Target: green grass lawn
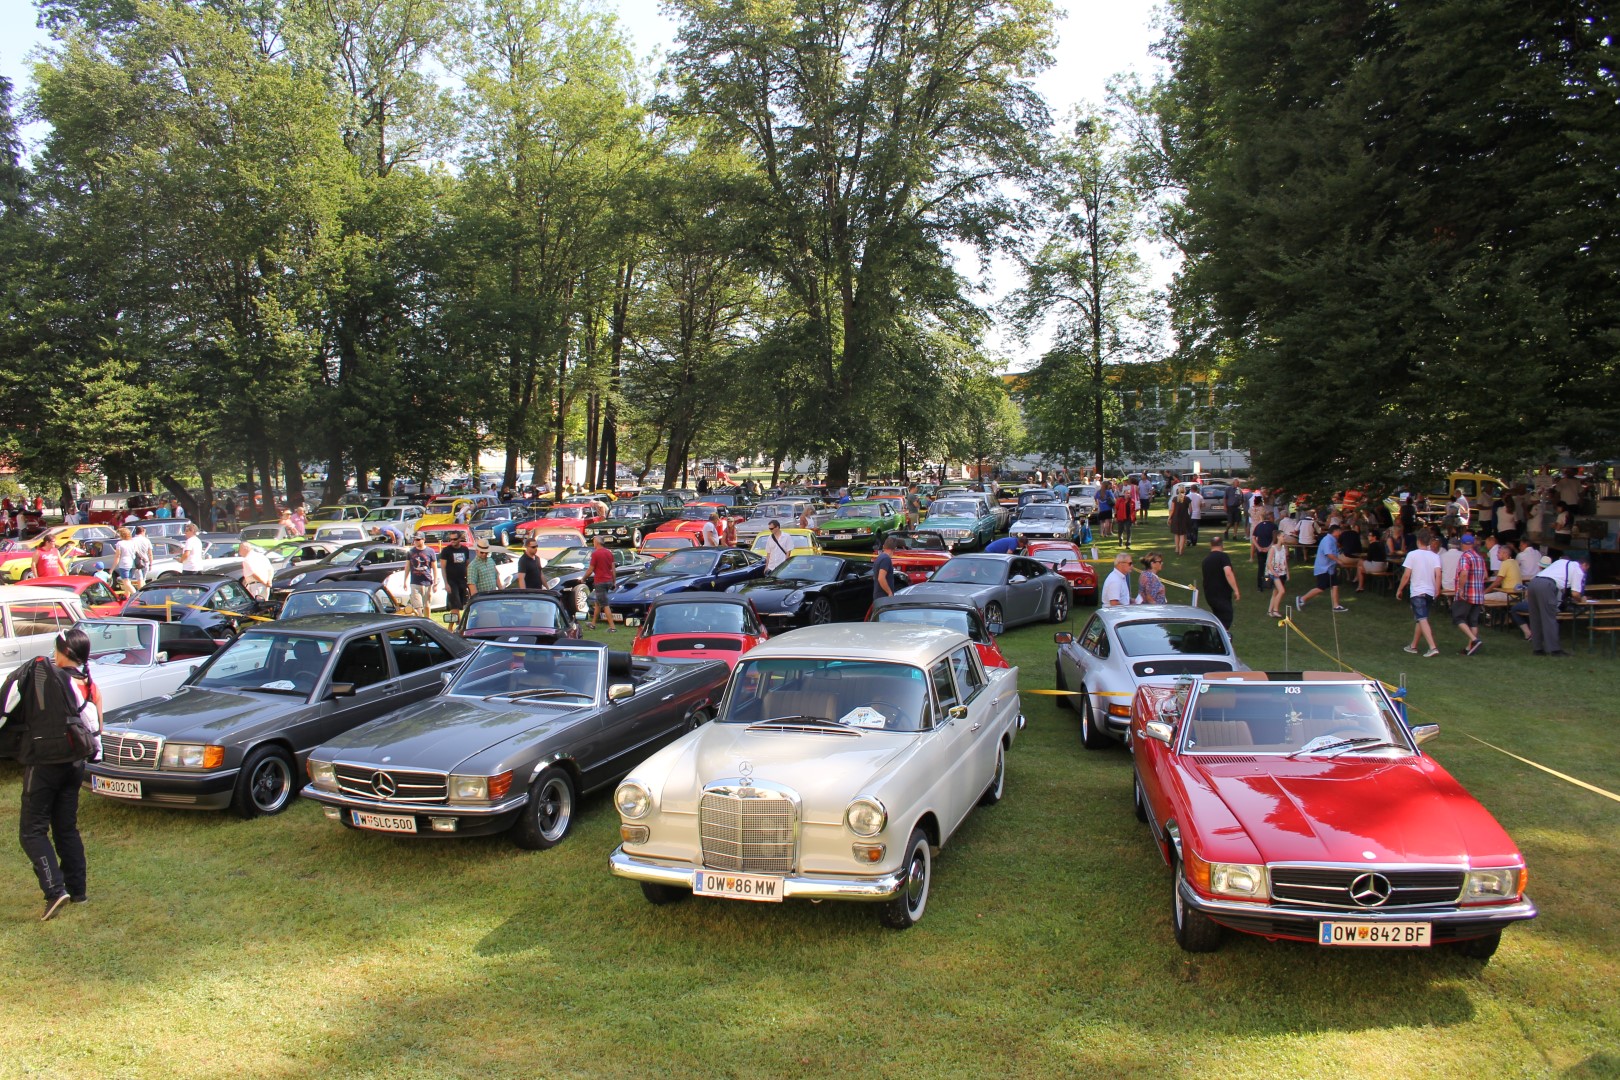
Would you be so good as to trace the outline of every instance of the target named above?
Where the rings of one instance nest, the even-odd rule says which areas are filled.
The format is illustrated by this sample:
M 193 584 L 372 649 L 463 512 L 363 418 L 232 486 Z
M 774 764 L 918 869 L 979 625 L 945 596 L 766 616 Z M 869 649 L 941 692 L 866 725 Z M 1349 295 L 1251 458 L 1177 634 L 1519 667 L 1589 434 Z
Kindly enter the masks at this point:
M 927 917 L 910 932 L 885 931 L 867 906 L 692 901 L 657 909 L 605 868 L 618 826 L 606 792 L 586 799 L 575 836 L 553 852 L 523 853 L 501 840 L 407 841 L 345 831 L 302 802 L 278 818 L 251 822 L 83 799 L 93 901 L 42 926 L 34 878 L 14 845 L 0 901 L 0 1076 L 166 1077 L 841 1076 L 1612 1076 L 1620 1074 L 1620 805 L 1514 761 L 1466 737 L 1471 734 L 1612 791 L 1620 791 L 1613 698 L 1620 662 L 1578 650 L 1574 660 L 1533 659 L 1515 632 L 1489 632 L 1482 654 L 1464 659 L 1458 631 L 1437 628 L 1447 654 L 1429 661 L 1400 652 L 1411 629 L 1406 607 L 1386 597 L 1349 598 L 1336 632 L 1346 662 L 1393 682 L 1404 676 L 1421 719 L 1444 726 L 1433 752 L 1494 812 L 1527 853 L 1540 919 L 1511 928 L 1488 966 L 1444 951 L 1333 950 L 1233 935 L 1221 952 L 1194 957 L 1177 949 L 1168 926 L 1169 874 L 1130 809 L 1129 761 L 1124 751 L 1084 752 L 1074 717 L 1046 697 L 1025 697 L 1029 725 L 1009 759 L 1008 798 L 975 814 L 939 857 Z M 1284 632 L 1267 620 L 1240 550 L 1239 652 L 1255 668 L 1284 664 Z M 1028 687 L 1052 687 L 1052 626 L 1031 626 L 1002 639 Z M 1332 652 L 1335 622 L 1320 601 L 1299 617 L 1304 631 Z M 0 803 L 16 813 L 18 769 L 0 768 Z M 1202 547 L 1167 566 L 1166 577 L 1191 582 Z M 1167 551 L 1159 513 L 1135 548 Z M 1294 641 L 1288 666 L 1320 666 Z

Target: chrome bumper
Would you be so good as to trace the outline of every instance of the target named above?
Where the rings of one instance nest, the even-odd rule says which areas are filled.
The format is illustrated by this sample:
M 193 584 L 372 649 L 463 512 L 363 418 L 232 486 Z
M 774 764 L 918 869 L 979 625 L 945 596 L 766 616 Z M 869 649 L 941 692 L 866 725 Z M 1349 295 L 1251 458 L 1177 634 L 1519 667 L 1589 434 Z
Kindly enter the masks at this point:
M 783 878 L 783 897 L 816 900 L 885 901 L 899 894 L 905 880 L 904 870 L 895 871 L 871 878 L 853 878 L 830 876 L 787 876 Z M 610 856 L 610 871 L 614 876 L 691 889 L 699 868 L 643 859 L 627 854 L 621 845 Z
M 312 783 L 301 790 L 300 795 L 304 798 L 327 805 L 346 807 L 371 812 L 432 816 L 460 816 L 481 817 L 500 815 L 527 804 L 528 794 L 526 790 L 497 804 L 487 806 L 455 803 L 412 803 L 362 799 L 318 789 Z
M 1314 921 L 1383 923 L 1392 922 L 1425 922 L 1435 924 L 1462 923 L 1504 923 L 1533 919 L 1539 911 L 1527 897 L 1513 904 L 1447 908 L 1439 910 L 1347 910 L 1286 906 L 1276 904 L 1215 900 L 1198 895 L 1184 880 L 1180 887 L 1183 902 L 1219 921 L 1223 918 L 1258 917 L 1276 919 L 1300 919 Z

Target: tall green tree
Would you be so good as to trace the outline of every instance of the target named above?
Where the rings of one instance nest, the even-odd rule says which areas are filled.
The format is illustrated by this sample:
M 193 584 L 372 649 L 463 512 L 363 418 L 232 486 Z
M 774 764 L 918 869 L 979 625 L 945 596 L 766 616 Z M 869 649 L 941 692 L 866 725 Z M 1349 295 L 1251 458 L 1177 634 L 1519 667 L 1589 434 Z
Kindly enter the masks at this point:
M 1070 117 L 1070 132 L 1059 139 L 1050 154 L 1048 171 L 1038 189 L 1043 228 L 1035 248 L 1023 259 L 1024 283 L 1008 300 L 1013 320 L 1024 339 L 1049 329 L 1052 345 L 1023 381 L 1021 393 L 1033 448 L 1066 464 L 1088 450 L 1099 475 L 1118 450 L 1118 371 L 1111 381 L 1110 368 L 1148 355 L 1152 339 L 1153 301 L 1142 252 L 1151 230 L 1139 172 L 1123 126 L 1106 113 L 1092 112 Z
M 909 322 L 948 321 L 966 302 L 946 248 L 955 242 L 990 249 L 1017 213 L 1002 181 L 1027 177 L 1037 160 L 1036 134 L 1045 128 L 1046 112 L 1029 79 L 1045 62 L 1053 8 L 1044 0 L 785 0 L 679 0 L 672 6 L 683 22 L 672 67 L 681 92 L 669 107 L 681 114 L 705 119 L 725 145 L 740 145 L 755 164 L 755 184 L 729 209 L 747 223 L 755 264 L 778 278 L 795 303 L 814 381 L 809 401 L 830 484 L 843 484 L 859 451 L 876 452 L 878 411 L 896 385 Z
M 1579 455 L 1609 451 L 1620 428 L 1620 399 L 1613 392 L 1620 338 L 1612 297 L 1620 280 L 1620 217 L 1613 178 L 1620 165 L 1620 131 L 1612 121 L 1620 84 L 1616 13 L 1604 4 L 1467 3 L 1450 0 L 1414 5 L 1263 0 L 1180 0 L 1167 51 L 1173 72 L 1158 94 L 1170 172 L 1186 192 L 1178 225 L 1190 259 L 1180 295 L 1186 324 L 1209 328 L 1197 345 L 1229 354 L 1242 405 L 1237 431 L 1263 479 L 1299 490 L 1335 488 L 1350 480 L 1391 485 L 1467 463 L 1505 472 L 1563 448 Z

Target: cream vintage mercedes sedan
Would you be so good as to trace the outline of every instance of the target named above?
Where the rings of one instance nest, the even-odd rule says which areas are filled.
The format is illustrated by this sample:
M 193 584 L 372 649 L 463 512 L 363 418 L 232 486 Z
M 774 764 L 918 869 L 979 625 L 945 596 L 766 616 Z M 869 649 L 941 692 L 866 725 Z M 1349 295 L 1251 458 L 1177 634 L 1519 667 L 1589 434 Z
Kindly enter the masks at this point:
M 1004 793 L 1005 757 L 1021 717 L 1016 668 L 985 669 L 970 638 L 955 631 L 913 624 L 823 624 L 791 632 L 757 646 L 737 664 L 718 717 L 639 764 L 615 790 L 623 844 L 609 857 L 612 874 L 640 881 L 648 901 L 662 905 L 689 894 L 772 903 L 792 898 L 878 902 L 884 924 L 902 930 L 922 917 L 928 900 L 933 850 L 942 846 L 977 804 L 995 804 Z

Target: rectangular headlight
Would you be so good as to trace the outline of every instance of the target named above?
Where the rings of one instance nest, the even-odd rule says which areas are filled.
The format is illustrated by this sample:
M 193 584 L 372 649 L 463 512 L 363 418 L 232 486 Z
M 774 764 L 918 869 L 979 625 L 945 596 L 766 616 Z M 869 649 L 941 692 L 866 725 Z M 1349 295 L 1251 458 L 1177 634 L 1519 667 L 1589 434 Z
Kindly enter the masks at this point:
M 483 776 L 473 776 L 451 775 L 449 782 L 449 796 L 451 802 L 480 802 L 488 800 L 488 791 L 487 778 Z
M 217 768 L 223 763 L 224 747 L 201 744 L 181 743 L 169 743 L 164 746 L 160 763 L 160 768 L 184 770 L 199 770 Z
M 1249 900 L 1265 900 L 1268 895 L 1266 868 L 1263 864 L 1239 864 L 1209 863 L 1209 887 L 1211 892 L 1217 895 Z
M 1522 894 L 1524 869 L 1515 867 L 1474 870 L 1467 873 L 1460 903 L 1465 904 L 1499 903 L 1515 900 Z

